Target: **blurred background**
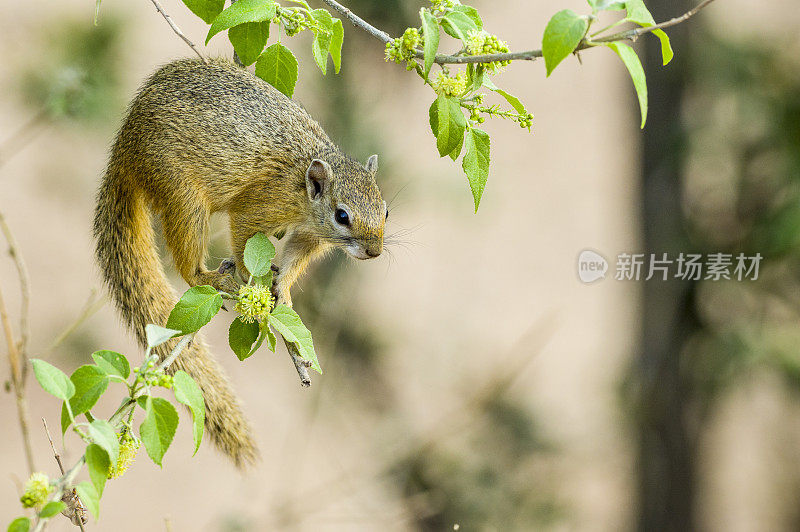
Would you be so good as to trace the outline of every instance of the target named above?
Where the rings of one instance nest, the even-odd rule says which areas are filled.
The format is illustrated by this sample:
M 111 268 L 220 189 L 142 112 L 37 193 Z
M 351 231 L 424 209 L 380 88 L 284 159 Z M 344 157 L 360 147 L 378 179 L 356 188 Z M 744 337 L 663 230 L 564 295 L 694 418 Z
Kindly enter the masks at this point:
M 472 198 L 459 166 L 438 157 L 426 116 L 433 94 L 403 68 L 383 62 L 383 46 L 347 25 L 342 74 L 322 77 L 311 59 L 309 36 L 290 39 L 301 65 L 296 97 L 346 151 L 361 160 L 380 153 L 379 181 L 390 208 L 388 231 L 398 241 L 378 260 L 357 264 L 337 254 L 317 265 L 294 290 L 296 305 L 312 331 L 325 373 L 303 390 L 286 353 L 261 352 L 240 364 L 226 346 L 229 315 L 218 316 L 206 334 L 244 401 L 264 457 L 257 467 L 242 475 L 205 443 L 194 459 L 186 413 L 161 472 L 143 452 L 125 476 L 106 485 L 99 522 L 88 529 L 241 531 L 282 530 L 691 530 L 768 531 L 800 529 L 800 39 L 800 14 L 794 1 L 718 0 L 696 18 L 669 31 L 677 58 L 662 68 L 657 40 L 645 37 L 637 44 L 648 74 L 650 116 L 642 132 L 631 81 L 617 57 L 608 50 L 586 50 L 582 65 L 571 57 L 546 81 L 542 63 L 513 63 L 495 82 L 522 99 L 535 116 L 532 135 L 496 119 L 485 124 L 492 137 L 492 167 L 479 214 L 472 214 Z M 94 196 L 114 134 L 137 85 L 159 65 L 191 53 L 148 2 L 103 1 L 98 26 L 93 26 L 94 1 L 0 3 L 4 29 L 0 37 L 0 209 L 17 238 L 31 276 L 31 354 L 70 372 L 99 348 L 116 349 L 137 361 L 141 354 L 105 298 L 93 257 L 90 230 Z M 758 281 L 616 281 L 612 276 L 588 286 L 576 277 L 577 255 L 590 247 L 613 262 L 619 253 L 762 253 Z M 589 12 L 583 0 L 475 1 L 487 28 L 516 50 L 538 48 L 545 23 L 560 8 Z M 20 486 L 28 476 L 12 392 L 0 400 L 0 515 L 4 524 L 19 513 Z M 58 476 L 40 417 L 57 433 L 59 405 L 29 378 L 27 387 L 36 469 Z M 416 21 L 420 2 L 349 0 L 347 6 L 394 36 Z M 162 0 L 164 8 L 191 39 L 201 44 L 207 27 L 177 0 Z M 4 255 L 0 261 L 0 286 L 16 325 L 20 299 L 14 263 Z M 228 256 L 226 220 L 213 219 L 210 265 Z M 648 0 L 656 21 L 666 20 L 692 7 L 686 0 Z M 67 464 L 77 460 L 82 448 L 71 434 L 62 453 Z M 206 50 L 212 55 L 232 55 L 227 39 L 219 35 Z M 109 414 L 119 401 L 112 392 L 95 410 Z M 74 529 L 65 519 L 57 519 L 49 530 Z M 186 287 L 171 270 L 176 289 Z M 0 378 L 10 379 L 5 361 Z

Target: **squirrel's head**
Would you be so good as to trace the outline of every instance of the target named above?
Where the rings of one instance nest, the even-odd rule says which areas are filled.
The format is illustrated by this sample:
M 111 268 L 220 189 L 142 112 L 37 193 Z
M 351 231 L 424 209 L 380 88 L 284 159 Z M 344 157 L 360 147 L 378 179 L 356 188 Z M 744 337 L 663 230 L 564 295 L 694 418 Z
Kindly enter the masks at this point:
M 364 166 L 344 156 L 331 157 L 329 161 L 314 159 L 306 170 L 306 187 L 315 221 L 319 226 L 319 235 L 324 239 L 341 247 L 351 256 L 358 259 L 370 259 L 380 255 L 383 248 L 383 234 L 388 211 L 377 185 L 375 178 L 378 166 L 378 155 L 372 155 Z

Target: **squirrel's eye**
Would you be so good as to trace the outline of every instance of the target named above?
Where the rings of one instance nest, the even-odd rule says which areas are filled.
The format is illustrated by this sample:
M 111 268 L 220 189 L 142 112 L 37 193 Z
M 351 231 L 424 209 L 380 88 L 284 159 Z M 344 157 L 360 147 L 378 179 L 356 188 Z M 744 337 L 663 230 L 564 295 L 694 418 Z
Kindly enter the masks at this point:
M 388 208 L 385 215 L 385 220 L 388 220 L 389 213 Z
M 334 216 L 337 223 L 347 226 L 350 224 L 349 216 L 348 216 L 347 212 L 342 209 L 337 209 Z

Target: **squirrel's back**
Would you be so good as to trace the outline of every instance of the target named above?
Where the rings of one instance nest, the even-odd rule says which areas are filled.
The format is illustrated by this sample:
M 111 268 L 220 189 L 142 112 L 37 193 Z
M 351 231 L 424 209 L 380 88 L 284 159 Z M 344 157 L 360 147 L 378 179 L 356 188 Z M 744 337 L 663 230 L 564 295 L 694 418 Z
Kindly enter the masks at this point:
M 118 156 L 155 164 L 161 161 L 166 165 L 185 162 L 210 175 L 251 174 L 254 168 L 277 164 L 289 167 L 306 164 L 317 153 L 334 149 L 334 145 L 319 124 L 298 104 L 258 77 L 226 60 L 216 59 L 206 64 L 197 59 L 182 59 L 164 65 L 146 81 L 132 102 L 119 136 L 120 152 Z

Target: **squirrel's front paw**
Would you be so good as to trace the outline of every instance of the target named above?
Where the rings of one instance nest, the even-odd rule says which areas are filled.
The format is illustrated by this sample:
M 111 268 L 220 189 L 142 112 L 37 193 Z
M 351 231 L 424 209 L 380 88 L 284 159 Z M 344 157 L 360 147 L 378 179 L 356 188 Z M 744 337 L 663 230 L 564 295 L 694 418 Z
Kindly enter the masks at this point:
M 231 274 L 227 273 L 211 272 L 207 272 L 199 275 L 197 284 L 202 285 L 209 285 L 218 290 L 233 295 L 237 294 L 239 290 L 239 285 Z
M 230 258 L 226 259 L 221 262 L 217 272 L 221 274 L 226 274 L 235 275 L 236 269 L 236 260 L 234 256 Z

